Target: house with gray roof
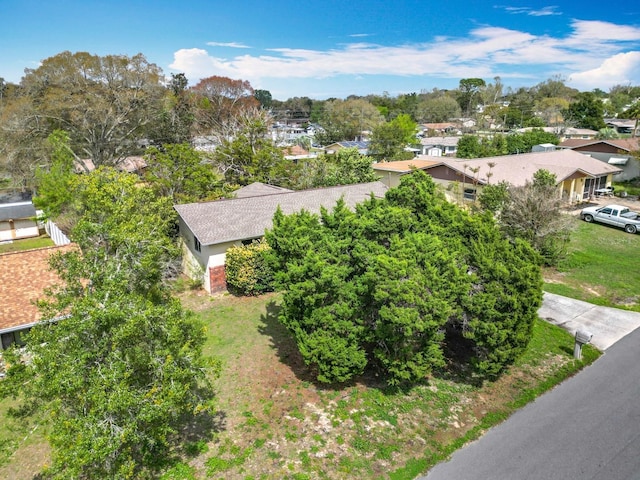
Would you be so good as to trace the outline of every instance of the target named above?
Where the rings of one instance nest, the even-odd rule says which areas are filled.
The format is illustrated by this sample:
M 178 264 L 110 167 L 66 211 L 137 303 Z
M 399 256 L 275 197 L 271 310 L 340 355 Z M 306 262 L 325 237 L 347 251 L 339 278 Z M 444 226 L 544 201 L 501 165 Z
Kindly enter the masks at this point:
M 26 202 L 19 202 L 4 204 L 0 204 L 0 241 L 9 241 L 24 238 L 39 236 L 39 228 L 36 219 L 37 213 L 32 201 Z
M 231 246 L 245 244 L 262 237 L 266 229 L 271 228 L 273 216 L 279 207 L 285 215 L 305 210 L 318 215 L 323 208 L 332 209 L 341 197 L 348 207 L 354 209 L 355 205 L 372 197 L 383 198 L 388 187 L 380 182 L 360 184 L 296 191 L 285 191 L 278 193 L 268 189 L 264 195 L 260 186 L 254 187 L 257 195 L 199 203 L 182 204 L 173 206 L 179 215 L 179 226 L 183 249 L 183 271 L 194 279 L 202 276 L 205 289 L 212 294 L 226 289 L 224 270 L 226 251 Z
M 454 156 L 457 152 L 457 146 L 461 137 L 457 136 L 443 136 L 441 137 L 425 137 L 420 140 L 421 146 L 420 154 L 431 156 Z

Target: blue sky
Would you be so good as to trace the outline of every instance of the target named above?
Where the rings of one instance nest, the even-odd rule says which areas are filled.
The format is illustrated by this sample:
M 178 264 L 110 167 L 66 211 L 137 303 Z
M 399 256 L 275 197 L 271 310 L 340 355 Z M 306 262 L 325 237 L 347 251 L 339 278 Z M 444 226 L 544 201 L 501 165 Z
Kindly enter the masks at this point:
M 165 74 L 184 72 L 192 85 L 211 74 L 249 81 L 254 88 L 268 89 L 277 100 L 301 95 L 319 99 L 388 92 L 391 96 L 436 88 L 456 88 L 462 78 L 479 77 L 490 83 L 498 75 L 505 87 L 533 86 L 558 75 L 569 85 L 581 90 L 608 89 L 615 85 L 640 85 L 640 4 L 636 2 L 557 1 L 543 2 L 461 0 L 444 2 L 396 0 L 325 0 L 321 1 L 257 0 L 166 1 L 132 0 L 93 1 L 61 0 L 0 0 L 0 77 L 18 83 L 26 68 L 36 68 L 40 61 L 63 51 L 86 51 L 97 55 L 143 53 L 148 60 L 160 66 Z

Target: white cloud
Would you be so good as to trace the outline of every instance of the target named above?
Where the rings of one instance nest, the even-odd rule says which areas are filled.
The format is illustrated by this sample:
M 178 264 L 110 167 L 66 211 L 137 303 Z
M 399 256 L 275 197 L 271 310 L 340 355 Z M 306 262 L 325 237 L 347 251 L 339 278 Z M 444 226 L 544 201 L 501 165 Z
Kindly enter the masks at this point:
M 491 78 L 499 75 L 504 78 L 523 77 L 535 78 L 540 81 L 559 73 L 574 78 L 577 83 L 591 77 L 597 81 L 607 81 L 611 71 L 626 71 L 626 78 L 636 83 L 639 76 L 633 77 L 631 65 L 637 62 L 636 52 L 627 52 L 640 43 L 640 28 L 597 21 L 573 20 L 570 25 L 573 31 L 565 37 L 553 37 L 493 26 L 485 26 L 474 29 L 466 37 L 438 37 L 427 43 L 391 46 L 368 43 L 352 43 L 325 50 L 286 48 L 267 49 L 260 54 L 242 54 L 229 59 L 213 56 L 203 49 L 196 48 L 177 50 L 170 68 L 183 72 L 191 79 L 198 79 L 214 75 L 221 75 L 250 81 L 254 85 L 261 84 L 266 79 L 322 79 L 341 76 L 359 77 L 375 75 L 408 76 L 428 76 L 453 79 L 474 77 Z M 238 47 L 243 44 L 225 44 Z
M 554 6 L 547 6 L 536 10 L 529 7 L 523 7 L 501 6 L 497 5 L 493 8 L 503 9 L 507 12 L 511 14 L 525 14 L 531 16 L 542 16 L 559 15 L 563 13 L 556 10 L 560 7 Z
M 578 43 L 585 44 L 590 41 L 605 42 L 615 42 L 636 41 L 640 40 L 640 27 L 636 27 L 628 25 L 619 25 L 608 22 L 600 21 L 592 21 L 574 20 L 570 23 L 575 32 L 570 36 L 570 41 Z
M 640 74 L 640 51 L 634 51 L 632 52 L 620 53 L 604 60 L 597 68 L 581 72 L 575 73 L 569 76 L 568 81 L 573 87 L 582 90 L 592 90 L 596 88 L 606 89 L 616 85 L 637 84 Z
M 252 48 L 248 46 L 241 43 L 233 42 L 229 42 L 225 43 L 221 42 L 208 42 L 205 44 L 209 46 L 220 47 L 237 48 L 241 49 Z

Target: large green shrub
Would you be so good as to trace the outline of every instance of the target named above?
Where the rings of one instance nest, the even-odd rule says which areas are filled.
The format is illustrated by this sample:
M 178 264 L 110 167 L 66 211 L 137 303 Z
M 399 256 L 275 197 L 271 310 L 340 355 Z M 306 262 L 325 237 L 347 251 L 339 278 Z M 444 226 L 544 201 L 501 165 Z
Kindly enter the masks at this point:
M 266 260 L 265 255 L 271 247 L 263 240 L 257 240 L 248 245 L 234 246 L 228 249 L 226 253 L 226 265 L 225 269 L 227 285 L 230 291 L 236 294 L 243 295 L 256 295 L 273 290 L 273 277 L 272 270 Z
M 542 298 L 540 258 L 530 245 L 519 240 L 511 242 L 503 235 L 490 214 L 473 216 L 447 201 L 424 172 L 416 172 L 403 178 L 400 187 L 388 191 L 385 199 L 371 199 L 358 206 L 354 213 L 341 200 L 331 212 L 323 211 L 319 217 L 306 212 L 285 216 L 279 210 L 274 217 L 274 228 L 266 233 L 279 286 L 284 291 L 280 320 L 293 335 L 303 358 L 321 382 L 344 382 L 373 367 L 391 384 L 418 381 L 446 363 L 446 345 L 451 335 L 465 338 L 471 360 L 478 373 L 486 377 L 496 376 L 520 355 L 528 343 Z

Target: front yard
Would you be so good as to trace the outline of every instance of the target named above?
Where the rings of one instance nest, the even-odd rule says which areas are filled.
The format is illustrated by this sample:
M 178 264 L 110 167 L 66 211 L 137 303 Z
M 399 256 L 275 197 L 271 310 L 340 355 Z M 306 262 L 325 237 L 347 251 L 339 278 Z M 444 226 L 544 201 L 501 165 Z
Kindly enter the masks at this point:
M 560 264 L 557 269 L 547 269 L 544 273 L 546 291 L 586 301 L 600 305 L 640 311 L 640 238 L 640 234 L 631 235 L 620 229 L 600 224 L 590 224 L 576 219 L 577 228 L 573 235 L 568 258 Z
M 205 353 L 221 358 L 224 364 L 221 377 L 216 383 L 218 397 L 217 432 L 207 441 L 194 442 L 188 449 L 192 456 L 164 475 L 163 479 L 328 479 L 349 478 L 412 479 L 540 394 L 584 366 L 572 359 L 573 339 L 568 333 L 543 321 L 536 322 L 532 341 L 526 354 L 498 381 L 481 385 L 462 367 L 451 365 L 422 384 L 406 389 L 387 389 L 372 375 L 362 377 L 350 385 L 339 387 L 316 384 L 304 365 L 291 338 L 277 320 L 280 297 L 274 294 L 253 298 L 239 298 L 228 295 L 210 297 L 198 290 L 180 294 L 184 304 L 198 314 L 207 326 L 209 336 Z M 570 256 L 557 271 L 546 270 L 546 290 L 602 304 L 639 310 L 640 283 L 638 249 L 640 235 L 630 235 L 620 230 L 579 222 Z M 48 451 L 43 435 L 46 430 L 46 420 L 38 418 L 8 418 L 6 414 L 9 403 L 0 404 L 0 478 L 31 479 L 48 460 Z M 597 358 L 598 352 L 587 346 L 584 351 L 586 364 Z

